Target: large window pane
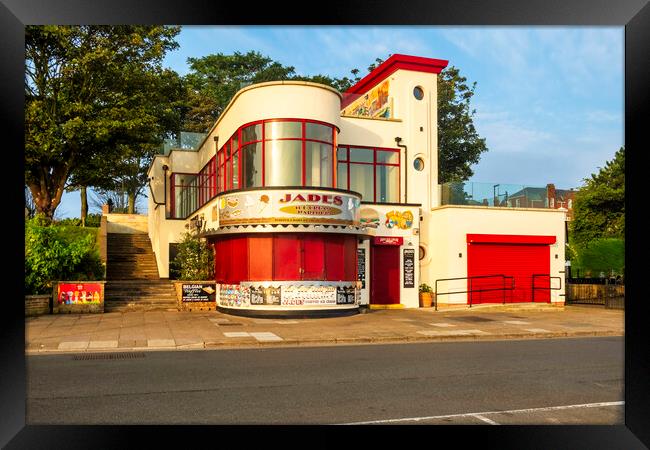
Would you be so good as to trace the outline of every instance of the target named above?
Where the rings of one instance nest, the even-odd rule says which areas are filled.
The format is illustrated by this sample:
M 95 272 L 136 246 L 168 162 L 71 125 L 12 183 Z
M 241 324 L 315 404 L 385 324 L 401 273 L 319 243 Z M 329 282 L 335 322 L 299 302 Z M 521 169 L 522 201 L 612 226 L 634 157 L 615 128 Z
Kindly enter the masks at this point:
M 350 164 L 350 190 L 358 192 L 362 195 L 362 200 L 373 202 L 373 165 Z
M 265 122 L 265 139 L 292 138 L 302 138 L 302 122 L 279 122 Z
M 374 162 L 373 155 L 374 151 L 372 149 L 354 148 L 350 148 L 350 161 L 357 162 L 361 162 L 372 163 Z
M 337 187 L 341 189 L 348 189 L 348 175 L 347 171 L 348 163 L 337 163 Z
M 306 142 L 306 163 L 305 167 L 306 173 L 305 186 L 332 187 L 332 146 L 327 144 L 323 144 L 312 142 Z
M 341 161 L 342 160 L 348 160 L 348 156 L 347 147 L 338 147 L 337 150 L 337 160 Z
M 376 183 L 377 187 L 376 198 L 376 202 L 390 202 L 395 203 L 399 202 L 399 167 L 395 166 L 376 166 Z
M 375 162 L 380 163 L 395 164 L 399 164 L 399 153 L 391 151 L 377 151 L 376 155 L 377 161 Z
M 320 124 L 306 122 L 306 139 L 312 139 L 332 143 L 332 127 Z
M 257 187 L 262 187 L 262 144 L 260 143 L 246 145 L 242 149 L 242 188 Z
M 302 179 L 301 175 L 302 169 L 302 141 L 267 141 L 265 144 L 265 186 L 298 186 L 302 185 Z
M 242 129 L 242 143 L 246 143 L 249 142 L 262 140 L 262 131 L 261 124 L 257 124 L 246 127 Z

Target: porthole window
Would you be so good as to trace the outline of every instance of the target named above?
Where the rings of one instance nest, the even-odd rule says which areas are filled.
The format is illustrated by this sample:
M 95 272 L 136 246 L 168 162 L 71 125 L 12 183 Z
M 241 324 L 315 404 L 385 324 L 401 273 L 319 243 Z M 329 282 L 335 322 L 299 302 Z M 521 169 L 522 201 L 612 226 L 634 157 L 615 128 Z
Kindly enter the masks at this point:
M 414 160 L 413 165 L 416 171 L 422 171 L 424 168 L 424 162 L 423 158 L 419 157 Z
M 419 246 L 419 260 L 423 260 L 424 259 L 426 255 L 426 251 L 424 247 L 423 246 Z
M 424 92 L 422 88 L 420 86 L 416 86 L 413 91 L 413 93 L 414 97 L 418 100 L 422 100 L 424 96 Z

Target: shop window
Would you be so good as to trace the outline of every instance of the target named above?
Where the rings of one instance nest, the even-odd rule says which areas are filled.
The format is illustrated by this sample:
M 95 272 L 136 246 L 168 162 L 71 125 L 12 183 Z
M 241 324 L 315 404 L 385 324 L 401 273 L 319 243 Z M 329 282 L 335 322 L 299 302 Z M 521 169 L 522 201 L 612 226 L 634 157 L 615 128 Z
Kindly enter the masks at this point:
M 359 192 L 362 196 L 363 201 L 379 203 L 386 203 L 399 202 L 400 192 L 400 154 L 398 149 L 384 149 L 368 147 L 358 147 L 339 146 L 337 150 L 337 184 L 338 188 Z

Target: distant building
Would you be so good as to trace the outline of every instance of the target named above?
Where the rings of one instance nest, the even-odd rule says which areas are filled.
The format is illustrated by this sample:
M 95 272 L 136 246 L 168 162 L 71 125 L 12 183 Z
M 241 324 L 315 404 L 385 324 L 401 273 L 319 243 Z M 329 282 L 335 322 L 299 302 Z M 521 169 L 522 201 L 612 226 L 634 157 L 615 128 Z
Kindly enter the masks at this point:
M 501 206 L 528 208 L 545 208 L 556 209 L 565 208 L 567 211 L 567 216 L 570 221 L 573 217 L 573 206 L 576 191 L 572 190 L 555 189 L 554 184 L 547 184 L 546 188 L 531 187 L 527 187 L 516 192 L 509 196 L 501 202 Z

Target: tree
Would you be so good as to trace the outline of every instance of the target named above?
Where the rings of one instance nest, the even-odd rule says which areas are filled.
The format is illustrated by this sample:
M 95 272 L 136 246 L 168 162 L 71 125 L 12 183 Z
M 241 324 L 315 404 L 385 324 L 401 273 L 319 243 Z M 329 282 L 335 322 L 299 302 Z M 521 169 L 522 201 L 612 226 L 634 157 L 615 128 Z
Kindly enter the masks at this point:
M 598 174 L 591 174 L 590 178 L 583 180 L 584 184 L 576 194 L 573 211 L 574 217 L 570 224 L 571 236 L 576 244 L 585 245 L 597 239 L 610 238 L 624 239 L 625 235 L 625 150 L 622 146 L 616 153 L 611 161 L 607 161 L 604 168 L 600 168 Z
M 476 81 L 469 86 L 466 78 L 461 76 L 458 68 L 452 66 L 442 70 L 438 77 L 438 150 L 439 180 L 440 184 L 451 182 L 466 181 L 474 174 L 470 166 L 479 162 L 481 154 L 488 150 L 484 139 L 479 136 L 474 126 L 473 119 L 476 111 L 470 108 L 470 101 L 476 86 Z
M 89 173 L 108 167 L 120 157 L 125 145 L 151 141 L 147 130 L 157 130 L 157 118 L 148 108 L 147 98 L 152 94 L 146 82 L 159 72 L 165 52 L 178 46 L 174 39 L 181 28 L 162 26 L 26 26 L 26 51 L 25 91 L 26 99 L 25 130 L 25 177 L 38 211 L 51 221 L 70 176 L 76 174 L 78 186 L 88 186 Z
M 258 52 L 252 51 L 245 54 L 238 52 L 231 55 L 225 55 L 220 53 L 199 58 L 187 58 L 190 65 L 190 72 L 184 79 L 187 86 L 187 106 L 183 115 L 182 130 L 203 133 L 207 133 L 214 123 L 236 93 L 248 84 L 284 80 L 309 81 L 330 86 L 340 91 L 345 91 L 359 80 L 356 69 L 352 71 L 353 79 L 347 77 L 335 78 L 324 75 L 305 76 L 296 74 L 294 66 L 285 66 Z

